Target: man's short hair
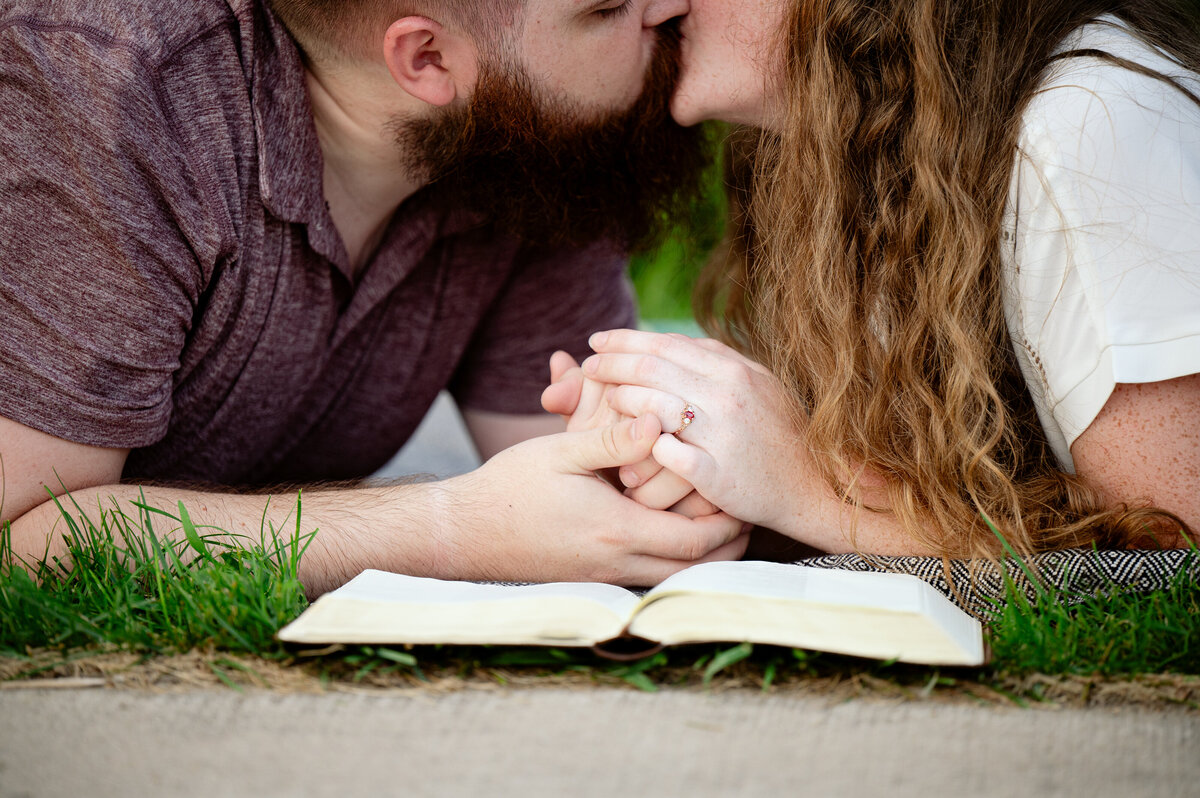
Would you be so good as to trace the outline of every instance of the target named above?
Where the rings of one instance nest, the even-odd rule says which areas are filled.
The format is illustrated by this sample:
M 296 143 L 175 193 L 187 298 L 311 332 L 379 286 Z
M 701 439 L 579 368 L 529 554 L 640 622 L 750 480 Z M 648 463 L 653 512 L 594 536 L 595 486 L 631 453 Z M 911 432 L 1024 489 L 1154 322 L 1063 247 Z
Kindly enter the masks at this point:
M 388 27 L 393 21 L 409 16 L 426 16 L 450 27 L 455 27 L 472 36 L 482 48 L 499 49 L 504 33 L 518 23 L 526 0 L 270 0 L 270 6 L 309 57 L 342 59 L 362 57 L 374 52 Z

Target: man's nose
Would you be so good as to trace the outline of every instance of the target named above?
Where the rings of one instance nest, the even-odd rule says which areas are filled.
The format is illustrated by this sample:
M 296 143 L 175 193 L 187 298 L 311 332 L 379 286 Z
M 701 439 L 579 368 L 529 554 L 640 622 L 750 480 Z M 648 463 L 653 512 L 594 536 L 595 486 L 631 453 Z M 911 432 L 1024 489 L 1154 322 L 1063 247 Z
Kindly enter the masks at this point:
M 687 14 L 690 9 L 690 0 L 650 0 L 646 7 L 643 22 L 645 27 L 655 27 L 670 19 Z

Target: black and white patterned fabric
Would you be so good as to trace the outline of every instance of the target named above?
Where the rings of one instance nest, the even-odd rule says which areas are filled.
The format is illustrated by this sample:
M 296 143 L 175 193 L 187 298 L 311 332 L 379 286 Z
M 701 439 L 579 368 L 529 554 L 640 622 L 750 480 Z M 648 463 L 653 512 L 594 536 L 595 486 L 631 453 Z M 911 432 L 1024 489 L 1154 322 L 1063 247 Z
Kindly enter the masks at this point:
M 1071 549 L 1035 555 L 1023 559 L 1023 563 L 1040 582 L 1042 588 L 1069 604 L 1117 592 L 1149 592 L 1170 587 L 1177 578 L 1200 582 L 1200 552 L 1184 549 L 1155 551 L 1141 550 L 1100 551 L 1089 549 Z M 1000 565 L 987 561 L 951 560 L 929 557 L 893 557 L 853 554 L 829 555 L 802 560 L 798 564 L 815 567 L 861 571 L 877 571 L 910 574 L 921 578 L 966 610 L 984 617 L 994 614 L 1007 598 L 1007 579 L 1033 603 L 1037 597 L 1037 589 L 1016 559 L 1006 558 Z

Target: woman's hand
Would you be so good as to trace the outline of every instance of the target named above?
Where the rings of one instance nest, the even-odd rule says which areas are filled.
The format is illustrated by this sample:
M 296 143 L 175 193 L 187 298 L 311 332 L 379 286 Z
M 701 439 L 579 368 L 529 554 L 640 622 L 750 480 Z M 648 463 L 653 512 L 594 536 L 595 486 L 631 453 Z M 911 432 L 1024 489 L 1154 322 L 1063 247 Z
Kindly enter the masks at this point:
M 597 354 L 585 360 L 582 368 L 585 378 L 619 384 L 605 396 L 612 409 L 629 416 L 656 415 L 667 434 L 660 435 L 652 450 L 655 462 L 693 485 L 704 498 L 736 518 L 770 529 L 819 550 L 836 553 L 856 550 L 880 554 L 912 555 L 929 553 L 913 542 L 890 512 L 856 511 L 835 493 L 811 460 L 803 429 L 792 417 L 782 385 L 767 369 L 717 341 L 622 330 L 595 334 L 590 342 Z M 876 474 L 859 474 L 856 484 L 870 506 L 886 506 L 887 497 L 884 480 Z M 650 485 L 641 472 L 644 460 L 619 471 L 635 499 Z M 686 406 L 692 407 L 695 419 L 675 436 Z
M 767 369 L 715 340 L 623 330 L 595 334 L 590 342 L 597 353 L 583 362 L 584 378 L 618 385 L 607 392 L 605 399 L 610 408 L 627 416 L 656 415 L 667 434 L 680 427 L 686 406 L 692 409 L 695 419 L 677 435 L 663 434 L 653 448 L 654 464 L 641 463 L 620 469 L 621 480 L 641 502 L 660 477 L 655 470 L 660 466 L 695 487 L 706 500 L 741 519 L 791 534 L 807 500 L 801 487 L 811 481 L 809 462 L 800 431 L 793 424 L 780 383 Z

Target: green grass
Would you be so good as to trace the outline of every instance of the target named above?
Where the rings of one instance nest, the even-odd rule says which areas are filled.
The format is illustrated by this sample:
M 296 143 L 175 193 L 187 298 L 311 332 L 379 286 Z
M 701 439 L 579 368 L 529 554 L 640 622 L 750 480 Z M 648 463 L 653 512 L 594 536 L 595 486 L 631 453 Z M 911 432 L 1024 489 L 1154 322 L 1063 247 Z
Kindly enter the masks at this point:
M 654 320 L 687 320 L 693 317 L 691 290 L 716 241 L 709 241 L 712 232 L 707 230 L 693 231 L 677 230 L 655 253 L 633 258 L 630 271 L 637 297 L 640 318 Z
M 341 647 L 316 657 L 302 657 L 273 639 L 274 632 L 307 606 L 296 569 L 315 531 L 303 531 L 300 499 L 296 497 L 295 525 L 286 530 L 264 529 L 259 540 L 218 543 L 214 531 L 195 527 L 182 506 L 174 514 L 139 504 L 93 508 L 88 514 L 75 504 L 61 507 L 72 568 L 57 562 L 39 563 L 33 575 L 12 563 L 7 529 L 0 530 L 0 658 L 19 665 L 7 670 L 15 678 L 30 678 L 76 658 L 117 651 L 150 658 L 200 651 L 222 682 L 236 685 L 238 669 L 251 669 L 230 656 L 248 655 L 290 668 L 301 667 L 325 680 L 360 681 L 390 677 L 427 678 L 427 674 L 475 675 L 505 683 L 518 679 L 574 678 L 603 683 L 626 683 L 646 692 L 677 684 L 704 686 L 723 681 L 766 689 L 780 683 L 879 683 L 912 696 L 968 686 L 997 691 L 1019 702 L 1040 697 L 1041 686 L 1013 686 L 1034 675 L 1095 678 L 1125 678 L 1156 674 L 1200 675 L 1200 585 L 1182 579 L 1159 593 L 1114 595 L 1069 606 L 1062 597 L 1046 593 L 1033 604 L 1015 595 L 987 628 L 994 661 L 986 669 L 937 669 L 746 644 L 679 647 L 633 663 L 610 663 L 586 651 L 538 648 L 422 647 L 409 650 L 364 646 Z M 161 544 L 142 530 L 176 531 L 177 543 Z
M 130 506 L 131 515 L 116 505 L 95 508 L 90 515 L 77 505 L 60 506 L 72 568 L 57 560 L 36 562 L 33 574 L 13 562 L 9 529 L 0 529 L 0 655 L 21 656 L 30 649 L 56 648 L 66 652 L 94 645 L 157 654 L 204 648 L 256 654 L 277 651 L 273 633 L 307 606 L 297 572 L 299 561 L 313 533 L 301 534 L 299 524 L 301 505 L 297 498 L 297 527 L 288 534 L 265 528 L 259 541 L 218 542 L 213 531 L 195 527 L 181 503 L 178 516 L 140 503 Z M 180 530 L 184 535 L 176 542 L 160 542 L 154 531 Z
M 1200 674 L 1200 586 L 1180 576 L 1168 589 L 1149 593 L 1117 592 L 1109 597 L 1069 605 L 1061 595 L 1045 595 L 1032 604 L 1020 596 L 1012 596 L 989 627 L 995 668 L 1014 674 L 1032 673 L 1111 676 L 1150 673 Z
M 638 299 L 640 315 L 643 319 L 660 320 L 680 320 L 692 318 L 691 292 L 697 278 L 723 235 L 727 208 L 723 187 L 723 166 L 719 161 L 704 176 L 704 192 L 691 207 L 686 217 L 680 221 L 665 242 L 654 252 L 634 257 L 629 269 Z M 726 134 L 724 127 L 710 124 L 707 133 L 717 141 Z

